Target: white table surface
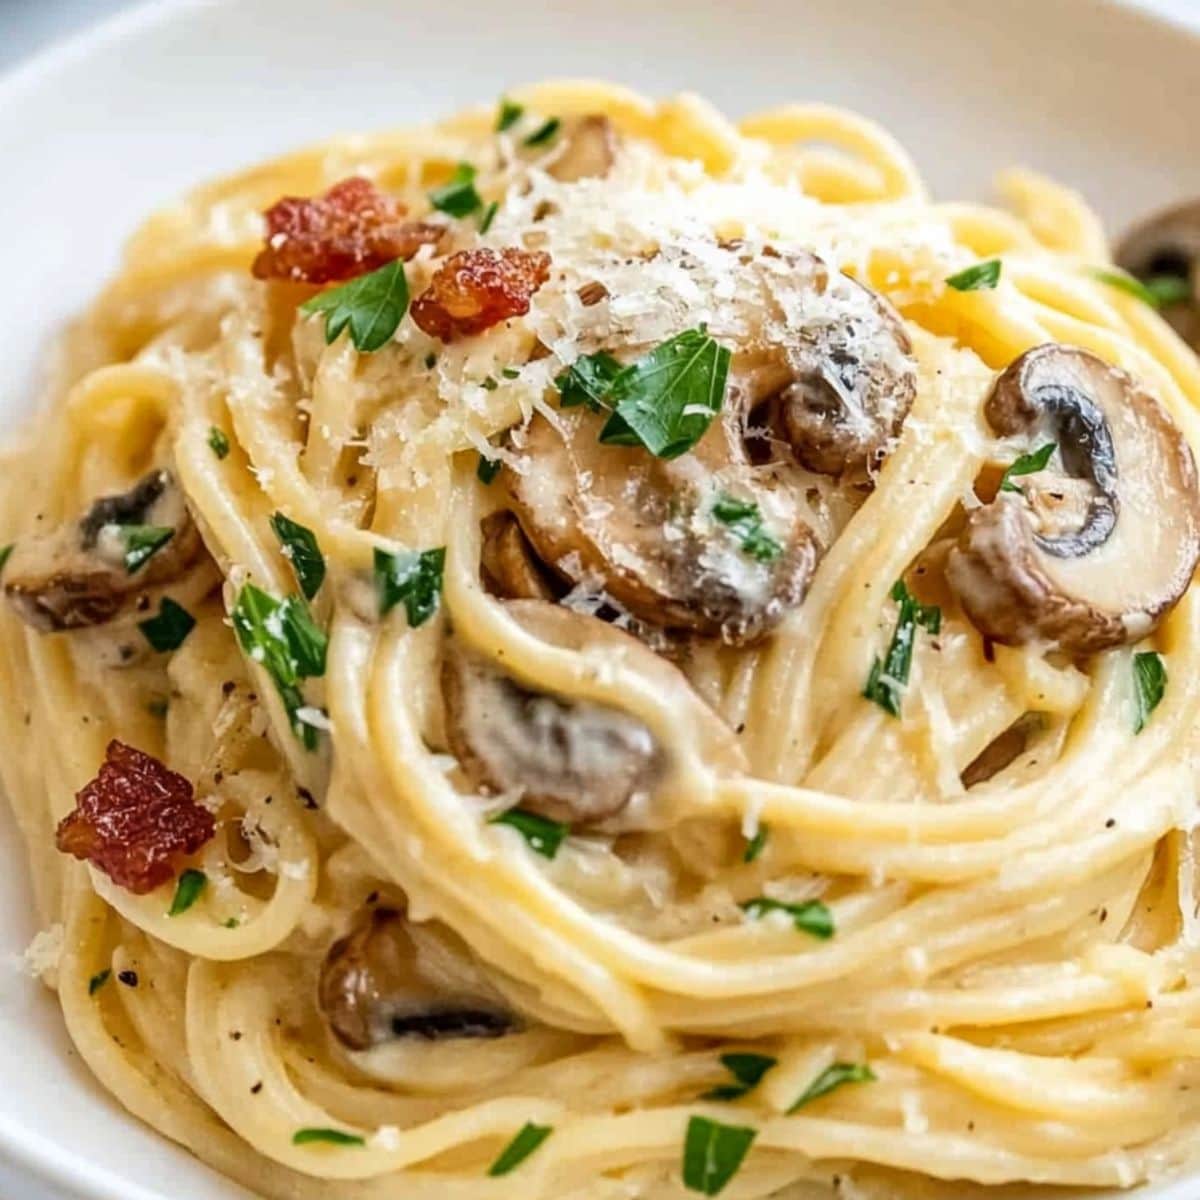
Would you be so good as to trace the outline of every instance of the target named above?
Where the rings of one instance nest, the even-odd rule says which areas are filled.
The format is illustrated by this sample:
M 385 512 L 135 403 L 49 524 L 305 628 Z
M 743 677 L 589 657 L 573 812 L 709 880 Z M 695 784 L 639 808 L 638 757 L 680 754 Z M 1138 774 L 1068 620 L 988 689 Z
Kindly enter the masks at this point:
M 132 6 L 132 0 L 0 0 L 0 73 L 57 39 L 121 9 Z M 58 1191 L 20 1179 L 0 1161 L 0 1199 L 5 1200 L 70 1200 Z M 1200 25 L 1200 0 L 1133 0 L 1144 8 L 1185 21 Z M 1004 0 L 968 0 L 974 3 L 1002 3 Z

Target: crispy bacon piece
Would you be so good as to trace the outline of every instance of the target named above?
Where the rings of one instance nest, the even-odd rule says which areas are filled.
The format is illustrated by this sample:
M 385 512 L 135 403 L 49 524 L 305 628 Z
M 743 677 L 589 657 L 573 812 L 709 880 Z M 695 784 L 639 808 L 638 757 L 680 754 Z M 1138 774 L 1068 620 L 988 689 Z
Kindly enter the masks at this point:
M 437 245 L 447 231 L 443 225 L 403 220 L 405 208 L 362 177 L 351 177 L 336 184 L 320 197 L 284 197 L 265 212 L 267 227 L 265 246 L 252 265 L 253 275 L 260 279 L 280 279 L 317 284 L 345 280 L 370 272 L 396 259 L 409 260 L 423 244 Z
M 505 320 L 528 313 L 531 297 L 549 277 L 550 257 L 545 253 L 506 248 L 498 252 L 486 247 L 456 252 L 434 274 L 429 287 L 412 305 L 411 314 L 414 321 L 424 332 L 445 342 L 480 333 Z
M 56 843 L 58 850 L 91 863 L 120 886 L 136 894 L 145 894 L 175 877 L 184 856 L 194 853 L 215 834 L 213 814 L 195 802 L 192 784 L 152 756 L 113 739 L 106 749 L 106 759 L 97 776 L 76 795 L 76 808 L 57 826 Z

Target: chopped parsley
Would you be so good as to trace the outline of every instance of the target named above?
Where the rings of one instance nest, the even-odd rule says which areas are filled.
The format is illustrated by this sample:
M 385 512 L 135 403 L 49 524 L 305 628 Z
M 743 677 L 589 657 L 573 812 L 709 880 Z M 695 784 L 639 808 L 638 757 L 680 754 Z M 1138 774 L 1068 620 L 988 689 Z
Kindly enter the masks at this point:
M 531 147 L 547 144 L 555 137 L 561 126 L 561 120 L 557 117 L 549 117 L 537 129 L 524 139 L 524 145 Z
M 688 1122 L 683 1155 L 682 1177 L 685 1187 L 707 1196 L 717 1196 L 737 1172 L 757 1135 L 755 1128 L 725 1125 L 704 1117 L 692 1116 Z
M 376 547 L 374 554 L 374 570 L 379 598 L 381 615 L 385 615 L 403 600 L 409 625 L 416 629 L 437 611 L 441 597 L 445 554 L 445 547 L 440 547 L 420 552 L 406 551 L 391 553 Z
M 704 1094 L 701 1098 L 706 1100 L 727 1101 L 735 1100 L 745 1095 L 759 1083 L 768 1071 L 777 1065 L 777 1058 L 750 1053 L 729 1053 L 721 1056 L 720 1062 L 733 1076 L 736 1082 L 719 1086 Z
M 223 927 L 227 929 L 235 929 L 239 927 L 240 921 L 238 917 L 228 917 L 223 923 Z
M 518 807 L 514 807 L 490 819 L 489 823 L 506 825 L 518 830 L 533 851 L 549 859 L 554 859 L 563 841 L 569 836 L 570 830 L 568 825 L 556 822 Z
M 1136 711 L 1134 729 L 1135 735 L 1143 730 L 1152 712 L 1162 700 L 1168 679 L 1168 675 L 1161 655 L 1155 651 L 1136 653 L 1133 660 Z
M 605 406 L 604 401 L 617 377 L 622 373 L 623 366 L 615 357 L 604 351 L 578 358 L 571 366 L 556 377 L 555 384 L 560 393 L 560 403 L 563 408 L 585 405 L 597 413 Z
M 303 719 L 300 711 L 305 705 L 300 686 L 301 679 L 322 676 L 326 670 L 327 635 L 315 624 L 305 601 L 296 595 L 279 601 L 253 584 L 245 584 L 239 593 L 232 614 L 232 622 L 243 652 L 252 660 L 261 665 L 271 678 L 287 713 L 295 736 L 310 750 L 316 748 L 317 730 L 311 723 Z
M 503 132 L 508 130 L 520 119 L 524 112 L 524 106 L 514 102 L 502 96 L 499 107 L 495 126 L 496 132 Z
M 499 473 L 503 464 L 499 459 L 490 459 L 480 454 L 476 471 L 476 475 L 479 481 L 487 485 L 492 483 Z
M 491 227 L 499 208 L 499 201 L 493 201 L 486 206 L 480 220 L 479 229 L 480 234 L 486 234 Z
M 917 625 L 936 635 L 940 631 L 941 613 L 940 607 L 921 605 L 910 593 L 902 580 L 897 580 L 889 595 L 900 607 L 896 628 L 884 658 L 875 657 L 863 693 L 864 697 L 878 704 L 892 716 L 900 716 L 901 694 L 909 678 Z
M 487 1172 L 489 1177 L 503 1176 L 511 1172 L 540 1147 L 553 1131 L 552 1127 L 537 1125 L 531 1122 L 527 1122 L 491 1165 Z
M 173 651 L 180 646 L 196 625 L 196 620 L 186 609 L 168 597 L 163 597 L 158 615 L 138 623 L 138 627 L 147 641 L 155 651 L 162 653 Z
M 326 564 L 315 535 L 308 528 L 293 521 L 280 512 L 276 512 L 270 519 L 272 528 L 284 549 L 284 554 L 290 561 L 304 597 L 311 600 L 319 590 L 325 577 Z
M 1037 473 L 1044 470 L 1057 447 L 1056 443 L 1051 442 L 1043 445 L 1033 452 L 1019 456 L 1005 471 L 999 486 L 999 491 L 1022 493 L 1022 488 L 1011 482 L 1012 478 Z
M 506 379 L 512 380 L 519 378 L 521 373 L 520 370 L 512 367 L 504 367 L 500 373 Z
M 796 903 L 781 902 L 767 897 L 757 897 L 739 905 L 749 917 L 756 920 L 774 912 L 784 912 L 791 916 L 795 929 L 827 941 L 834 935 L 835 927 L 832 911 L 822 901 L 812 900 Z
M 193 906 L 205 889 L 207 882 L 207 876 L 200 870 L 189 868 L 180 875 L 168 914 L 169 917 L 175 917 L 185 912 Z
M 374 271 L 351 280 L 343 285 L 325 290 L 300 306 L 300 311 L 307 315 L 326 314 L 325 341 L 331 345 L 348 327 L 352 344 L 361 352 L 367 353 L 377 351 L 391 339 L 408 309 L 409 295 L 403 261 L 396 260 Z
M 0 571 L 2 571 L 12 553 L 15 548 L 15 543 L 11 543 L 0 548 Z
M 135 524 L 118 526 L 120 536 L 125 548 L 123 560 L 127 573 L 132 574 L 142 568 L 151 558 L 171 540 L 175 532 L 174 527 Z
M 499 386 L 498 380 L 491 376 L 487 376 L 482 380 L 481 385 L 485 391 L 495 391 Z
M 219 460 L 225 459 L 230 451 L 230 443 L 226 433 L 213 425 L 209 430 L 208 445 Z
M 362 1147 L 366 1145 L 365 1139 L 361 1136 L 330 1128 L 303 1128 L 298 1130 L 293 1134 L 292 1141 L 293 1145 L 304 1145 L 318 1143 L 322 1143 L 340 1146 Z
M 456 218 L 463 218 L 480 209 L 483 203 L 475 186 L 476 170 L 470 163 L 460 162 L 450 180 L 445 184 L 428 192 L 429 201 L 434 208 Z
M 842 1085 L 874 1081 L 876 1077 L 868 1064 L 858 1064 L 842 1062 L 835 1062 L 819 1074 L 815 1078 L 787 1111 L 791 1114 L 811 1102 L 831 1092 Z
M 758 858 L 764 849 L 769 836 L 769 827 L 765 824 L 761 824 L 754 836 L 747 843 L 743 855 L 742 861 L 747 864 L 752 863 Z
M 1092 276 L 1100 282 L 1130 295 L 1156 310 L 1189 301 L 1192 294 L 1189 282 L 1181 276 L 1171 275 L 1159 275 L 1143 281 L 1122 271 L 1097 268 L 1091 271 Z
M 106 968 L 91 977 L 88 984 L 88 992 L 89 996 L 93 996 L 109 979 L 112 973 L 111 968 Z
M 713 516 L 728 527 L 739 542 L 745 554 L 757 561 L 765 563 L 773 561 L 782 554 L 782 546 L 764 529 L 758 505 L 754 502 L 742 501 L 722 492 L 712 507 Z
M 1001 277 L 1002 265 L 1000 259 L 991 259 L 976 264 L 946 278 L 946 284 L 957 291 L 964 292 L 995 289 Z

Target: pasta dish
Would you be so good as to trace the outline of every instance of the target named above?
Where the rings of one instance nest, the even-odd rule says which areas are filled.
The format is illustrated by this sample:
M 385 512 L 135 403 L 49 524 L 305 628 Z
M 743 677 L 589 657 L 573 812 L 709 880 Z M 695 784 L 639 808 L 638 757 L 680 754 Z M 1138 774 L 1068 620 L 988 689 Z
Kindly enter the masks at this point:
M 617 1200 L 689 1197 L 971 1200 L 1032 1183 L 1108 1191 L 1167 1176 L 1195 1160 L 1200 1132 L 1200 981 L 1195 734 L 1200 718 L 1200 490 L 1196 477 L 1200 360 L 1157 311 L 1153 287 L 1118 268 L 1098 221 L 1071 190 L 1022 169 L 1000 177 L 1004 208 L 932 201 L 904 149 L 867 119 L 818 105 L 787 105 L 735 123 L 692 94 L 655 102 L 610 84 L 533 85 L 436 125 L 327 142 L 202 187 L 140 228 L 117 276 L 57 345 L 46 402 L 4 450 L 0 489 L 0 777 L 27 844 L 43 927 L 26 959 L 56 993 L 73 1045 L 123 1108 L 258 1195 L 276 1200 Z

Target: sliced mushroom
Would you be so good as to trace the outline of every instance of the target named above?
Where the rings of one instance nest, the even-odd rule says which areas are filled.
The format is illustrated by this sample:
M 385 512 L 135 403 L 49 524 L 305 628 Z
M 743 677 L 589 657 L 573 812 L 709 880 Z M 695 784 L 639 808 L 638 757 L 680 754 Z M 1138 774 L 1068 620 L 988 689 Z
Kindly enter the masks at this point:
M 48 534 L 19 540 L 5 569 L 5 592 L 12 606 L 27 623 L 46 633 L 103 624 L 117 617 L 138 595 L 181 576 L 195 562 L 202 550 L 202 542 L 185 504 L 182 491 L 168 470 L 156 470 L 145 476 L 127 492 L 100 498 L 79 518 Z M 128 544 L 122 528 L 135 525 L 170 528 L 170 538 L 139 565 L 127 566 Z
M 616 131 L 610 118 L 600 113 L 569 119 L 559 137 L 555 156 L 546 169 L 548 174 L 562 182 L 573 182 L 586 178 L 605 177 L 614 165 L 618 146 Z
M 414 928 L 402 913 L 389 909 L 376 909 L 347 937 L 333 944 L 321 969 L 318 991 L 319 1005 L 333 1033 L 345 1046 L 361 1051 L 397 1038 L 415 1038 L 430 1041 L 447 1039 L 496 1038 L 518 1030 L 519 1022 L 490 991 L 475 983 L 470 973 L 449 971 L 422 945 Z
M 989 639 L 1010 645 L 1042 640 L 1076 656 L 1143 639 L 1185 592 L 1200 557 L 1200 498 L 1193 455 L 1182 434 L 1158 401 L 1125 373 L 1082 349 L 1050 344 L 1026 352 L 1002 373 L 986 403 L 986 418 L 1000 436 L 1022 439 L 1031 453 L 1051 441 L 1057 447 L 1046 469 L 1014 479 L 1020 491 L 1000 490 L 993 501 L 973 511 L 947 563 L 947 577 L 969 618 Z
M 537 561 L 516 519 L 511 512 L 501 510 L 489 515 L 481 524 L 483 539 L 480 565 L 483 582 L 490 592 L 503 598 L 554 601 L 558 595 L 547 578 L 545 571 Z
M 1040 713 L 1030 712 L 1024 714 L 992 740 L 963 770 L 960 777 L 964 788 L 969 789 L 992 778 L 1011 764 L 1024 752 L 1035 735 L 1045 727 L 1045 719 Z
M 1166 210 L 1141 223 L 1128 232 L 1118 245 L 1116 259 L 1120 266 L 1144 282 L 1168 281 L 1174 283 L 1179 295 L 1178 299 L 1164 305 L 1163 314 L 1181 336 L 1200 353 L 1200 201 L 1191 201 Z
M 447 643 L 441 675 L 449 748 L 475 786 L 514 796 L 523 808 L 574 826 L 595 825 L 619 814 L 638 799 L 647 799 L 669 767 L 665 752 L 644 722 L 620 710 L 596 703 L 531 690 L 452 639 Z M 600 649 L 606 658 L 632 661 L 655 683 L 657 692 L 677 706 L 680 720 L 701 731 L 714 761 L 741 765 L 741 753 L 729 728 L 696 696 L 681 673 L 630 636 L 593 617 L 538 601 L 511 601 L 504 606 L 523 627 L 553 645 L 573 650 Z

